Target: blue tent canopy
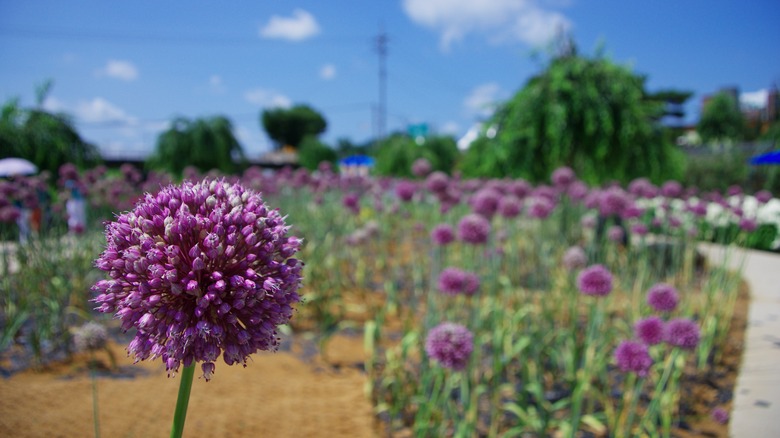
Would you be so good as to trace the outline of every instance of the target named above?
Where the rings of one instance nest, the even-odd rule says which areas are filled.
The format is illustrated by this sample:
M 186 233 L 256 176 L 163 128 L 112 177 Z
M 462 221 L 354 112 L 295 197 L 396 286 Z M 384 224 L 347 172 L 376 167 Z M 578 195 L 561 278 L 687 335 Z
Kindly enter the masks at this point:
M 780 150 L 777 150 L 753 157 L 750 161 L 750 164 L 756 165 L 767 164 L 780 164 Z
M 374 165 L 374 158 L 364 155 L 352 155 L 341 160 L 339 165 L 346 166 L 366 166 L 370 167 Z

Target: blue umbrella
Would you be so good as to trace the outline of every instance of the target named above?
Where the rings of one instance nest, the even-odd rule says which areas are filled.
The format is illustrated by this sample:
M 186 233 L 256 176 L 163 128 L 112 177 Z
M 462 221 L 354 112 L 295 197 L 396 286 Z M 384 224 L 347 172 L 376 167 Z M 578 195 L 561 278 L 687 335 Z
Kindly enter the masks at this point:
M 780 164 L 780 150 L 777 150 L 753 157 L 749 162 L 754 165 L 769 164 Z

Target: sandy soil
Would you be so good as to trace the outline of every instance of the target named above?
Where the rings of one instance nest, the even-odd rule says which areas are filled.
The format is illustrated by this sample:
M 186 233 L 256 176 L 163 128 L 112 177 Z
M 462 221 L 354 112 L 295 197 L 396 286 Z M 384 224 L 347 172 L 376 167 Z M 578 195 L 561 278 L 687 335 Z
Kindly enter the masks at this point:
M 351 366 L 330 366 L 322 364 L 317 357 L 307 358 L 295 345 L 291 351 L 257 354 L 246 368 L 218 363 L 214 378 L 208 382 L 195 376 L 184 432 L 188 437 L 229 437 L 252 436 L 287 437 L 375 437 L 372 408 L 363 391 L 364 377 L 360 370 Z M 92 380 L 88 369 L 89 356 L 81 354 L 70 362 L 55 364 L 42 371 L 27 370 L 0 380 L 0 437 L 94 437 Z M 111 344 L 119 366 L 112 372 L 101 370 L 97 383 L 100 434 L 104 437 L 164 437 L 169 435 L 179 383 L 178 377 L 168 378 L 161 361 L 135 363 L 125 355 L 124 345 Z M 362 360 L 362 342 L 361 338 L 337 337 L 329 344 L 328 353 L 346 365 Z M 96 357 L 103 365 L 108 363 L 108 354 L 102 353 Z

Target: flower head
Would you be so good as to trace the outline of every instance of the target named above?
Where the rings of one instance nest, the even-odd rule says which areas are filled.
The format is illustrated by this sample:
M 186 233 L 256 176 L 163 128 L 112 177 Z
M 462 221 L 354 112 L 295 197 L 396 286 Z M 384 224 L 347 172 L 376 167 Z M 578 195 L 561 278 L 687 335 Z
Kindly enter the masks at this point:
M 444 367 L 456 370 L 460 370 L 464 369 L 473 350 L 473 335 L 467 328 L 459 324 L 448 322 L 444 322 L 430 330 L 427 337 L 425 347 L 426 353 L 437 362 Z
M 585 252 L 581 247 L 577 246 L 573 246 L 568 248 L 564 254 L 562 261 L 563 265 L 567 270 L 571 271 L 585 267 L 587 263 L 587 256 Z
M 557 187 L 567 187 L 576 180 L 576 175 L 574 171 L 568 167 L 564 166 L 558 168 L 554 170 L 551 176 L 551 180 L 553 184 Z
M 412 164 L 411 170 L 413 175 L 420 178 L 427 176 L 431 172 L 432 168 L 431 163 L 427 159 L 423 158 L 417 158 Z
M 675 309 L 679 301 L 679 296 L 676 288 L 670 285 L 662 283 L 658 283 L 649 289 L 647 299 L 648 304 L 655 310 L 661 312 L 668 312 Z
M 475 193 L 470 200 L 471 207 L 473 212 L 481 215 L 487 218 L 492 218 L 498 210 L 500 200 L 502 195 L 494 189 L 486 188 Z
M 714 421 L 720 424 L 727 424 L 729 420 L 729 413 L 725 409 L 718 407 L 711 412 L 711 416 Z
M 463 217 L 458 224 L 458 236 L 461 241 L 472 244 L 483 244 L 487 242 L 491 229 L 490 222 L 484 217 L 478 214 L 472 213 Z
M 700 331 L 698 326 L 694 321 L 683 318 L 679 318 L 668 322 L 665 327 L 664 338 L 665 342 L 673 346 L 691 350 L 697 348 L 700 338 Z
M 108 273 L 110 279 L 100 281 L 91 289 L 98 294 L 93 300 L 102 313 L 115 313 L 125 331 L 134 328 L 138 331 L 126 350 L 138 360 L 161 357 L 169 373 L 177 371 L 182 362 L 187 367 L 195 362 L 203 362 L 204 376 L 208 379 L 213 371 L 212 364 L 221 354 L 226 364 L 246 363 L 247 356 L 260 350 L 275 349 L 278 344 L 276 326 L 287 323 L 292 315 L 292 305 L 300 300 L 297 291 L 300 285 L 302 262 L 292 257 L 300 248 L 301 240 L 287 234 L 289 229 L 278 210 L 269 210 L 258 193 L 224 181 L 206 179 L 196 184 L 186 182 L 179 186 L 168 186 L 155 195 L 148 194 L 130 211 L 122 214 L 106 226 L 107 247 L 95 263 L 98 268 Z
M 447 245 L 455 240 L 455 232 L 452 226 L 448 224 L 440 224 L 435 226 L 431 233 L 431 239 L 435 245 L 443 246 Z
M 522 211 L 523 205 L 521 200 L 517 197 L 513 195 L 509 194 L 501 197 L 499 201 L 498 208 L 498 212 L 502 217 L 509 218 L 513 218 L 518 216 Z
M 580 291 L 585 295 L 600 296 L 606 296 L 611 292 L 613 285 L 613 278 L 611 273 L 602 264 L 598 264 L 589 267 L 580 272 L 577 279 L 577 284 Z
M 395 186 L 395 192 L 399 199 L 405 202 L 411 201 L 417 189 L 416 184 L 410 181 L 402 180 Z
M 450 295 L 464 294 L 469 296 L 475 294 L 479 288 L 480 284 L 479 278 L 476 274 L 468 272 L 453 267 L 449 267 L 442 270 L 438 282 L 439 289 L 445 294 Z
M 97 350 L 103 348 L 106 344 L 108 340 L 108 332 L 105 326 L 94 321 L 89 321 L 75 330 L 73 334 L 73 339 L 77 350 Z
M 625 340 L 617 347 L 614 354 L 615 360 L 619 368 L 624 372 L 633 372 L 640 376 L 645 376 L 654 362 L 649 354 L 647 345 L 637 341 Z
M 661 343 L 664 339 L 664 321 L 660 318 L 656 316 L 652 316 L 638 321 L 634 327 L 636 337 L 646 344 L 651 345 L 655 345 Z

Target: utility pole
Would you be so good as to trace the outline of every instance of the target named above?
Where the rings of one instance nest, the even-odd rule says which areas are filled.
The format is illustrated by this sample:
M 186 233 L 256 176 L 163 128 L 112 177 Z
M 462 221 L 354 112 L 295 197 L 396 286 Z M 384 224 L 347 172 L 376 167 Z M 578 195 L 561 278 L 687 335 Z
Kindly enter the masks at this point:
M 380 30 L 378 35 L 375 39 L 375 49 L 379 57 L 378 88 L 378 94 L 379 98 L 376 116 L 376 141 L 382 140 L 386 133 L 386 101 L 387 95 L 386 84 L 387 80 L 386 65 L 387 47 L 388 37 L 381 25 Z

